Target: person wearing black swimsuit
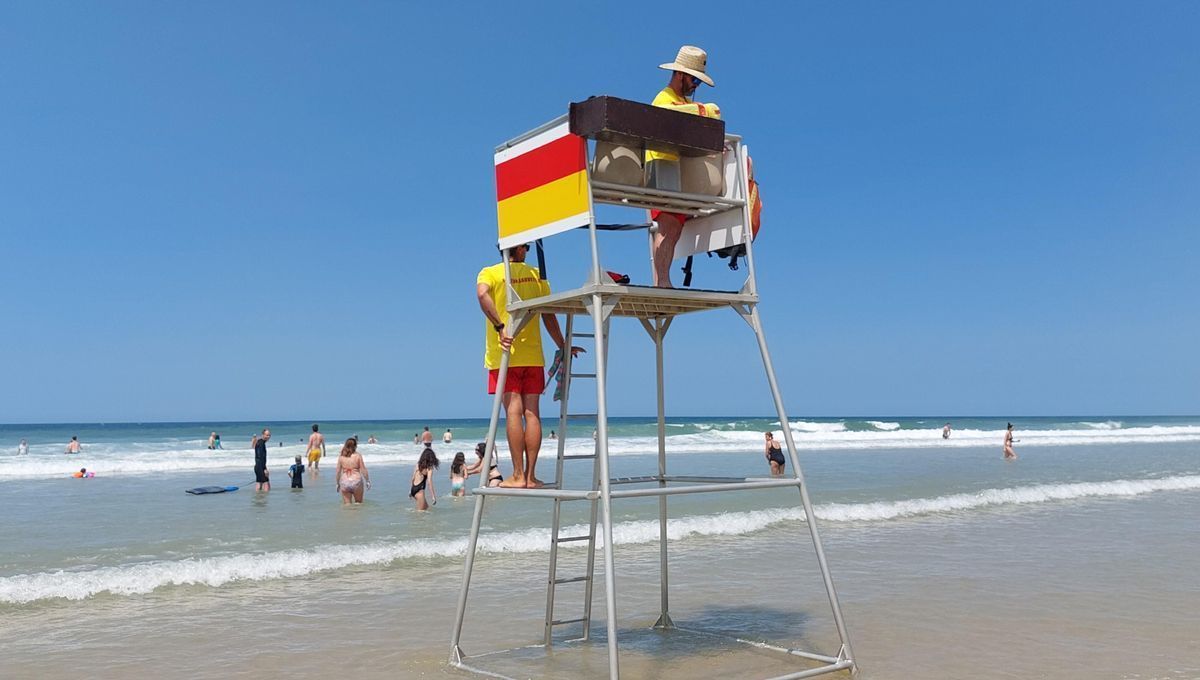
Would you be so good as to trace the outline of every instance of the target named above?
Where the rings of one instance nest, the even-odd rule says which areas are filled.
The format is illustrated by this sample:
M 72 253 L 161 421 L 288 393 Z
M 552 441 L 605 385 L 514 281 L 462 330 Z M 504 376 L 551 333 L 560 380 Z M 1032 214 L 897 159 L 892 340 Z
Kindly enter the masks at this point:
M 486 451 L 486 442 L 479 442 L 475 448 L 475 452 L 478 457 L 476 464 L 467 466 L 466 471 L 467 476 L 478 474 L 482 471 L 483 462 Z M 503 476 L 494 457 L 493 462 L 489 468 L 487 487 L 494 487 L 499 486 L 500 482 L 503 481 Z
M 427 497 L 436 505 L 436 493 L 431 473 L 439 467 L 439 462 L 431 446 L 427 444 L 421 454 L 411 480 L 410 496 L 416 503 L 417 510 L 428 510 L 430 506 Z
M 769 431 L 765 433 L 765 455 L 770 465 L 772 476 L 778 476 L 784 474 L 785 459 L 782 452 L 782 448 L 779 442 L 774 439 L 773 433 Z

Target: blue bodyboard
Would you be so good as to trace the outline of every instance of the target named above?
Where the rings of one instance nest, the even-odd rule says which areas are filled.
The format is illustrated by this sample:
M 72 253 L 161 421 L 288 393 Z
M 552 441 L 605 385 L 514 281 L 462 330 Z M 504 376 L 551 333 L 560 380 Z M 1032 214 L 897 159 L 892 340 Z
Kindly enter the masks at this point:
M 208 486 L 204 487 L 199 487 L 186 490 L 186 493 L 197 495 L 212 494 L 229 492 L 238 490 L 239 487 L 235 486 Z

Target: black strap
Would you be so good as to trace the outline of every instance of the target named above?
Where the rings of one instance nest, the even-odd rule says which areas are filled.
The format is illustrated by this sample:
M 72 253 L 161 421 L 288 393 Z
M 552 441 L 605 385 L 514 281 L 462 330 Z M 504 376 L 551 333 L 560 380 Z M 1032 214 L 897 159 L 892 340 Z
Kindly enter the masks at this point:
M 689 255 L 686 260 L 685 264 L 681 270 L 684 272 L 683 287 L 690 287 L 692 278 L 692 268 L 694 255 Z
M 547 276 L 544 251 L 542 239 L 537 239 L 535 243 L 538 266 L 539 274 L 539 278 L 542 280 L 547 280 Z

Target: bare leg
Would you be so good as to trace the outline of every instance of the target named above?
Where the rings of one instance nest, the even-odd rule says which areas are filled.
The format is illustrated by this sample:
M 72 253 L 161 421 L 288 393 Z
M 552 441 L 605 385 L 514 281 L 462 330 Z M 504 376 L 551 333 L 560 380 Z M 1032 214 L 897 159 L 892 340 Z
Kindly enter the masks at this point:
M 426 501 L 424 491 L 420 491 L 414 496 L 414 500 L 416 504 L 416 509 L 419 511 L 425 511 L 429 509 L 429 506 Z
M 351 505 L 353 497 L 351 492 L 346 490 L 342 490 L 341 495 L 343 499 L 343 505 Z
M 523 422 L 524 408 L 522 395 L 514 393 L 504 393 L 502 402 L 506 412 L 506 432 L 514 471 L 511 477 L 500 482 L 500 487 L 515 488 L 524 488 L 526 484 L 525 467 L 524 463 L 525 453 L 525 436 Z
M 355 489 L 353 493 L 354 501 L 361 504 L 363 502 L 363 498 L 365 486 L 365 481 L 364 484 L 360 485 Z
M 676 217 L 665 212 L 659 214 L 657 219 L 658 229 L 654 236 L 653 245 L 654 286 L 671 288 L 670 273 L 675 247 L 680 237 L 682 230 L 682 225 Z
M 542 430 L 540 420 L 540 394 L 523 394 L 525 425 L 524 438 L 526 469 L 526 488 L 542 488 L 545 484 L 535 477 L 535 469 L 540 450 L 542 435 Z

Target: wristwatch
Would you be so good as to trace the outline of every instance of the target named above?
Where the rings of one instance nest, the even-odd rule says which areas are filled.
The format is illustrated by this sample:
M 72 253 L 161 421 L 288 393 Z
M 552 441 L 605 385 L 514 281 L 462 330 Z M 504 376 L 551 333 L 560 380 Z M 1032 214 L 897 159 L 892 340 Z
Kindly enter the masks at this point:
M 500 332 L 505 328 L 505 324 L 504 323 L 500 323 L 498 324 L 494 324 L 493 326 L 496 332 Z

